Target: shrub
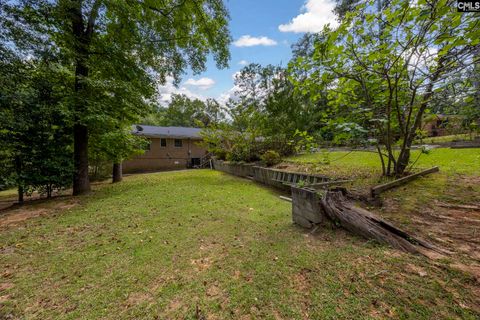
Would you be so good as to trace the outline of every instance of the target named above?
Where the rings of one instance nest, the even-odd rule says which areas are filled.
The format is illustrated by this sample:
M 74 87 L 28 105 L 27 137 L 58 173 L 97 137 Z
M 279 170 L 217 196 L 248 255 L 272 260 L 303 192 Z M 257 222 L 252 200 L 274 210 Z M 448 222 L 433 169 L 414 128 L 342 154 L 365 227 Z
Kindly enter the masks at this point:
M 261 156 L 261 160 L 268 166 L 272 166 L 281 162 L 281 158 L 278 152 L 277 152 L 273 150 L 268 150 Z
M 218 160 L 226 160 L 227 156 L 227 151 L 222 149 L 217 149 L 214 151 L 212 151 L 215 156 Z

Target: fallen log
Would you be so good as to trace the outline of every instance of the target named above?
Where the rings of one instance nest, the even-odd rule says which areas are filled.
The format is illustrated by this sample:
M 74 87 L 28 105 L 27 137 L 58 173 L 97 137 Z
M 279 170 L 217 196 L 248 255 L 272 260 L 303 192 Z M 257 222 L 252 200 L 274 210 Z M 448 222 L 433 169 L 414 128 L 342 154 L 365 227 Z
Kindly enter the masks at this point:
M 385 191 L 404 184 L 417 178 L 431 173 L 438 172 L 440 167 L 436 166 L 435 167 L 404 177 L 387 183 L 375 186 L 371 188 L 371 197 L 374 198 Z
M 431 251 L 442 254 L 448 254 L 448 252 L 436 247 L 433 245 L 420 239 L 416 238 L 370 212 L 357 206 L 352 202 L 346 198 L 344 192 L 336 190 L 325 192 L 321 200 L 321 206 L 324 212 L 329 219 L 337 223 L 342 227 L 351 232 L 369 239 L 373 239 L 379 242 L 388 244 L 398 249 L 412 253 L 418 253 L 429 256 L 428 252 Z

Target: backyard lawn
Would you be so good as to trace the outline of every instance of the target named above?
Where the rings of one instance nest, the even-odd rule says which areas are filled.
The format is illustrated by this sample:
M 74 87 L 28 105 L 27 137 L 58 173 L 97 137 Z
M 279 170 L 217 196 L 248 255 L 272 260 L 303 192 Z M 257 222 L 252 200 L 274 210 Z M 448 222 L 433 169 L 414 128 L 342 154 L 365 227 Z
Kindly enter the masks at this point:
M 378 177 L 381 173 L 381 165 L 379 157 L 376 152 L 364 151 L 333 151 L 308 154 L 286 158 L 287 162 L 302 164 L 316 164 L 315 170 L 327 174 L 335 174 L 351 176 L 354 175 L 375 175 Z M 439 166 L 442 172 L 452 174 L 480 175 L 480 148 L 455 149 L 442 148 L 431 149 L 429 154 L 420 154 L 419 150 L 412 151 L 411 160 L 413 163 L 418 157 L 418 160 L 412 169 L 416 170 L 429 168 L 433 166 Z M 328 165 L 322 165 L 322 162 L 328 162 Z
M 450 268 L 445 261 L 430 261 L 423 257 L 406 254 L 351 235 L 341 230 L 323 229 L 313 235 L 291 224 L 291 204 L 280 199 L 276 192 L 250 181 L 207 170 L 188 171 L 128 176 L 119 184 L 97 184 L 90 195 L 79 197 L 62 197 L 0 212 L 0 318 L 5 319 L 252 319 L 328 319 L 383 318 L 435 319 L 448 318 L 477 319 L 480 315 L 478 284 L 472 275 Z
M 381 206 L 373 206 L 366 208 L 416 235 L 452 252 L 450 258 L 453 264 L 466 264 L 458 267 L 475 275 L 480 284 L 480 211 L 468 207 L 480 207 L 480 148 L 460 149 L 439 148 L 433 150 L 427 155 L 421 155 L 412 171 L 439 166 L 440 172 L 419 178 L 403 186 L 388 191 L 380 196 Z M 278 166 L 287 170 L 323 174 L 337 178 L 354 180 L 345 186 L 350 190 L 365 194 L 369 194 L 369 188 L 387 180 L 381 177 L 381 165 L 376 153 L 360 151 L 337 151 L 328 153 L 307 154 L 289 158 Z M 413 152 L 411 159 L 415 160 L 419 154 L 418 150 Z M 324 162 L 328 159 L 329 163 Z

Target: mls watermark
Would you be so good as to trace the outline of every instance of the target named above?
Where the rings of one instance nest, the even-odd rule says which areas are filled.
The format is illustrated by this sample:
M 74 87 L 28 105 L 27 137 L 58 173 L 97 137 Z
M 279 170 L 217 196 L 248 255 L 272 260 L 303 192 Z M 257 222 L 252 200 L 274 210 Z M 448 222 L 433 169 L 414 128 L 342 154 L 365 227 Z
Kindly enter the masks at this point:
M 480 1 L 457 1 L 457 12 L 480 12 Z

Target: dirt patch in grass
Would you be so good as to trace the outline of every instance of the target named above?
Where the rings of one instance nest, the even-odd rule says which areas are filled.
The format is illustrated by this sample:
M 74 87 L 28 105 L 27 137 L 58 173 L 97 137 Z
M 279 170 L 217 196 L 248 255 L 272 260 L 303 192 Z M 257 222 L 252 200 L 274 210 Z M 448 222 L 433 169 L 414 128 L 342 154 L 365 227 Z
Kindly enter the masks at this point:
M 184 314 L 187 312 L 188 308 L 184 300 L 178 297 L 174 298 L 168 302 L 166 309 L 166 314 L 177 314 L 177 316 L 178 317 L 169 317 L 172 319 L 179 319 L 182 317 L 178 316 L 180 314 Z
M 145 303 L 150 303 L 154 300 L 151 294 L 150 293 L 142 292 L 138 292 L 134 293 L 130 293 L 125 303 L 125 307 L 129 308 L 130 307 L 138 305 Z
M 18 225 L 19 223 L 23 222 L 28 219 L 40 216 L 45 215 L 50 211 L 46 209 L 35 209 L 29 208 L 27 209 L 17 209 L 13 210 L 6 215 L 0 218 L 0 228 L 5 227 Z
M 405 225 L 408 229 L 412 230 L 418 235 L 431 241 L 444 248 L 473 262 L 480 262 L 480 211 L 476 210 L 444 208 L 434 201 L 420 208 L 416 208 L 408 212 L 404 212 L 401 205 L 390 199 L 385 199 L 383 208 L 380 213 L 392 221 Z
M 4 283 L 0 283 L 0 293 L 3 293 L 1 292 L 6 291 L 14 287 L 14 284 L 12 283 L 6 282 Z
M 63 211 L 71 209 L 78 205 L 78 200 L 71 198 L 61 197 L 47 200 L 42 199 L 37 201 L 28 202 L 24 205 L 18 206 L 16 205 L 0 212 L 0 229 L 3 228 L 12 227 L 20 225 L 27 220 L 37 217 L 44 216 L 50 216 Z
M 293 274 L 292 279 L 291 279 L 293 287 L 298 291 L 307 293 L 310 287 L 309 282 L 309 273 L 313 270 L 306 269 L 302 269 L 300 272 Z
M 0 268 L 10 271 L 0 281 L 15 284 L 12 288 L 0 292 L 0 299 L 7 299 L 0 309 L 0 316 L 13 314 L 13 318 L 50 319 L 88 318 L 93 319 L 143 319 L 147 318 L 174 319 L 196 318 L 215 319 L 310 319 L 387 317 L 420 319 L 455 318 L 475 319 L 479 313 L 475 313 L 475 280 L 462 272 L 439 266 L 423 258 L 403 253 L 354 236 L 343 230 L 326 226 L 313 234 L 291 224 L 291 205 L 279 199 L 275 191 L 213 171 L 197 170 L 193 171 L 128 177 L 120 184 L 105 186 L 80 199 L 78 204 L 61 201 L 44 202 L 31 210 L 46 209 L 46 213 L 29 223 L 21 222 L 0 231 L 0 241 L 6 245 L 0 251 Z
M 472 275 L 474 276 L 478 284 L 480 285 L 480 265 L 467 265 L 459 263 L 455 263 L 451 265 L 451 266 L 459 270 Z M 477 292 L 480 293 L 480 286 L 478 287 L 477 288 Z M 480 295 L 478 295 L 478 296 L 480 300 Z
M 210 268 L 212 264 L 212 260 L 210 258 L 206 257 L 206 258 L 193 259 L 192 258 L 191 263 L 195 268 L 195 269 L 197 272 L 201 272 L 206 270 Z
M 310 300 L 308 299 L 311 287 L 311 283 L 310 274 L 312 270 L 303 268 L 300 272 L 294 273 L 291 277 L 291 283 L 294 290 L 299 293 L 301 297 L 301 301 L 299 303 L 301 309 L 302 317 L 305 319 L 309 319 Z
M 442 172 L 416 180 L 382 195 L 382 207 L 369 207 L 368 209 L 419 237 L 430 241 L 452 253 L 448 258 L 454 261 L 462 263 L 464 271 L 478 279 L 478 270 L 480 263 L 480 210 L 464 208 L 447 207 L 451 205 L 463 205 L 480 206 L 478 198 L 480 191 L 480 176 L 453 173 L 451 174 Z M 366 167 L 361 170 L 355 166 L 355 170 L 344 168 L 332 171 L 335 178 L 357 179 L 354 183 L 346 186 L 349 190 L 367 190 L 379 179 L 378 175 L 367 177 L 366 173 L 372 168 Z M 336 165 L 320 165 L 312 163 L 305 163 L 285 162 L 276 167 L 280 169 L 292 171 L 314 173 L 325 173 Z M 336 232 L 332 240 L 328 235 L 317 235 L 316 237 L 326 241 L 338 242 L 340 233 Z M 419 270 L 410 270 L 418 274 Z M 316 240 L 312 245 L 317 245 Z

